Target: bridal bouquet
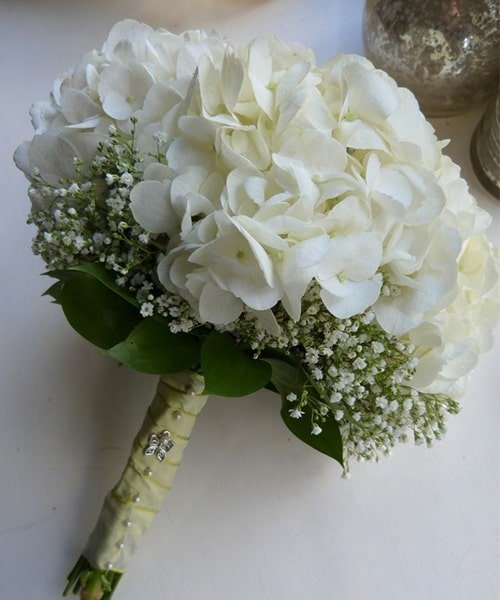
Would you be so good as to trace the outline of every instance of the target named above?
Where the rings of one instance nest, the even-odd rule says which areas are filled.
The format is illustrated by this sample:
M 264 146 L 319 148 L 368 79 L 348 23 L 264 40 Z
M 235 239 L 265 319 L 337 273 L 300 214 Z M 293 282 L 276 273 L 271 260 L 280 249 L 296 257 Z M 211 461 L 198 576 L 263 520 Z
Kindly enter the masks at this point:
M 31 113 L 36 135 L 18 148 L 14 159 L 30 180 L 31 222 L 36 228 L 32 250 L 43 258 L 54 283 L 47 291 L 75 329 L 106 354 L 139 371 L 160 375 L 159 385 L 119 482 L 107 495 L 96 526 L 65 588 L 87 599 L 110 598 L 133 553 L 170 487 L 195 422 L 209 395 L 241 396 L 266 387 L 282 395 L 281 415 L 287 427 L 305 443 L 337 460 L 347 472 L 349 459 L 376 460 L 407 439 L 429 445 L 445 433 L 447 415 L 456 413 L 465 377 L 492 343 L 492 331 L 499 315 L 499 255 L 483 233 L 491 220 L 469 193 L 458 167 L 446 156 L 412 94 L 360 56 L 340 55 L 318 68 L 311 50 L 273 38 L 241 43 L 197 31 L 178 35 L 126 20 L 113 27 L 101 51 L 88 52 L 77 66 L 57 79 L 48 100 L 34 104 Z

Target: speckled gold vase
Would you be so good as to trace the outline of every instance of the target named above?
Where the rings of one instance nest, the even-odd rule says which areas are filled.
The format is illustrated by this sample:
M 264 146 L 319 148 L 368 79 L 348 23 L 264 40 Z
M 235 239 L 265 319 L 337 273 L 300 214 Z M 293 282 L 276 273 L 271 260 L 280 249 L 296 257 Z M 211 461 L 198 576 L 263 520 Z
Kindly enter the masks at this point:
M 482 101 L 496 91 L 498 76 L 498 0 L 367 0 L 364 18 L 364 40 L 366 53 L 376 66 L 385 70 L 401 85 L 411 89 L 419 101 L 423 112 L 428 116 L 445 116 L 459 113 Z

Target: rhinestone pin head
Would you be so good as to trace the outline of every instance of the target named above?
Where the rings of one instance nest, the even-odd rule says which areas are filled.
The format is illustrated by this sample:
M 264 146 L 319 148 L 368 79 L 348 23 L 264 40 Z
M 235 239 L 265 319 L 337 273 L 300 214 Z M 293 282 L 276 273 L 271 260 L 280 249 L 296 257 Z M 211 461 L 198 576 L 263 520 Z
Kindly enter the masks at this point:
M 152 433 L 149 437 L 148 443 L 144 450 L 144 456 L 155 456 L 160 462 L 163 461 L 169 451 L 173 448 L 174 444 L 173 440 L 171 438 L 171 434 L 169 430 L 164 430 L 159 433 Z

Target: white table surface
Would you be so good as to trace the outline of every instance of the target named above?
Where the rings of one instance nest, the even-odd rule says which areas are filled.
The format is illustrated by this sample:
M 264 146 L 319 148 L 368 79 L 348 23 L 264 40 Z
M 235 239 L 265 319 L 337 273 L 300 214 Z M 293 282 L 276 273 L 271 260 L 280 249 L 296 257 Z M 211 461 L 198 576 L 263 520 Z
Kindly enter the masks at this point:
M 500 347 L 483 357 L 471 380 L 462 413 L 450 421 L 448 437 L 431 450 L 403 445 L 381 464 L 353 464 L 351 480 L 341 480 L 338 465 L 291 437 L 280 420 L 278 398 L 266 392 L 241 399 L 212 398 L 199 420 L 173 490 L 116 594 L 116 600 L 398 600 L 498 600 L 500 596 L 499 556 L 500 550 L 500 466 L 498 370 Z M 53 79 L 88 49 L 100 46 L 113 22 L 128 16 L 177 31 L 196 27 L 217 28 L 225 34 L 248 37 L 272 32 L 311 45 L 321 62 L 337 51 L 361 51 L 362 0 L 0 0 L 0 180 L 1 184 L 0 253 L 1 294 L 0 421 L 0 599 L 5 600 L 53 600 L 59 597 L 65 577 L 81 550 L 97 516 L 104 494 L 121 472 L 133 436 L 155 386 L 155 380 L 120 367 L 74 333 L 58 308 L 39 296 L 47 286 L 41 261 L 30 254 L 31 229 L 24 225 L 28 209 L 25 180 L 10 161 L 16 144 L 32 135 L 27 112 L 32 101 L 46 96 Z M 468 154 L 469 137 L 481 113 L 477 110 L 463 117 L 435 122 L 440 136 L 453 138 L 448 151 L 461 166 L 480 204 L 494 213 L 491 237 L 500 243 L 500 204 L 481 189 L 471 170 Z

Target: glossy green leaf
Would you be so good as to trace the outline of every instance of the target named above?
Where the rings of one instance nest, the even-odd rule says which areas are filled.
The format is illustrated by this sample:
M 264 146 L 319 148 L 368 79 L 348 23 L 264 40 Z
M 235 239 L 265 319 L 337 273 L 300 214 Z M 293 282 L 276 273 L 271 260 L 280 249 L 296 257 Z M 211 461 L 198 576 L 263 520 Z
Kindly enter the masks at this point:
M 116 283 L 115 278 L 116 274 L 105 268 L 102 263 L 85 263 L 66 269 L 47 271 L 44 275 L 59 279 L 61 286 L 66 282 L 82 276 L 88 276 L 95 279 L 117 295 L 138 309 L 140 304 L 134 295 L 126 288 L 120 286 Z M 168 324 L 169 320 L 161 315 L 155 314 L 153 318 L 163 324 Z M 51 290 L 57 291 L 58 282 L 47 290 L 44 295 L 53 295 Z
M 289 430 L 302 441 L 313 448 L 333 458 L 343 466 L 343 447 L 342 440 L 338 425 L 332 415 L 327 416 L 325 422 L 319 423 L 323 431 L 318 435 L 312 435 L 312 410 L 307 406 L 303 409 L 304 415 L 298 419 L 292 418 L 289 412 L 293 405 L 285 398 L 291 391 L 300 398 L 304 388 L 309 383 L 306 375 L 303 370 L 298 364 L 294 365 L 277 359 L 265 359 L 272 367 L 271 382 L 279 392 L 282 398 L 281 416 Z M 317 393 L 308 386 L 309 395 Z
M 271 358 L 264 359 L 272 368 L 271 382 L 283 398 L 290 392 L 296 393 L 299 398 L 304 387 L 307 383 L 307 378 L 299 365 L 291 360 L 285 362 L 284 360 Z
M 254 392 L 266 386 L 271 378 L 271 367 L 267 362 L 248 356 L 240 347 L 229 333 L 212 332 L 205 340 L 202 347 L 201 356 L 202 371 L 205 379 L 205 393 L 214 394 L 224 396 L 243 396 Z
M 60 305 L 60 298 L 64 285 L 63 281 L 59 280 L 50 286 L 41 296 L 49 296 L 53 298 L 53 302 Z
M 65 281 L 58 299 L 71 326 L 86 339 L 101 348 L 110 348 L 127 337 L 141 319 L 139 312 L 128 302 L 94 278 L 82 274 Z
M 178 372 L 189 368 L 200 362 L 200 344 L 198 339 L 192 335 L 180 333 L 176 334 L 171 333 L 167 326 L 150 317 L 139 323 L 126 339 L 108 350 L 107 354 L 124 364 L 138 371 L 155 374 L 164 374 Z
M 68 269 L 69 272 L 80 272 L 94 278 L 128 302 L 135 306 L 139 306 L 139 303 L 133 294 L 132 294 L 125 288 L 119 286 L 116 282 L 116 273 L 108 269 L 101 263 L 84 263 L 82 264 Z

